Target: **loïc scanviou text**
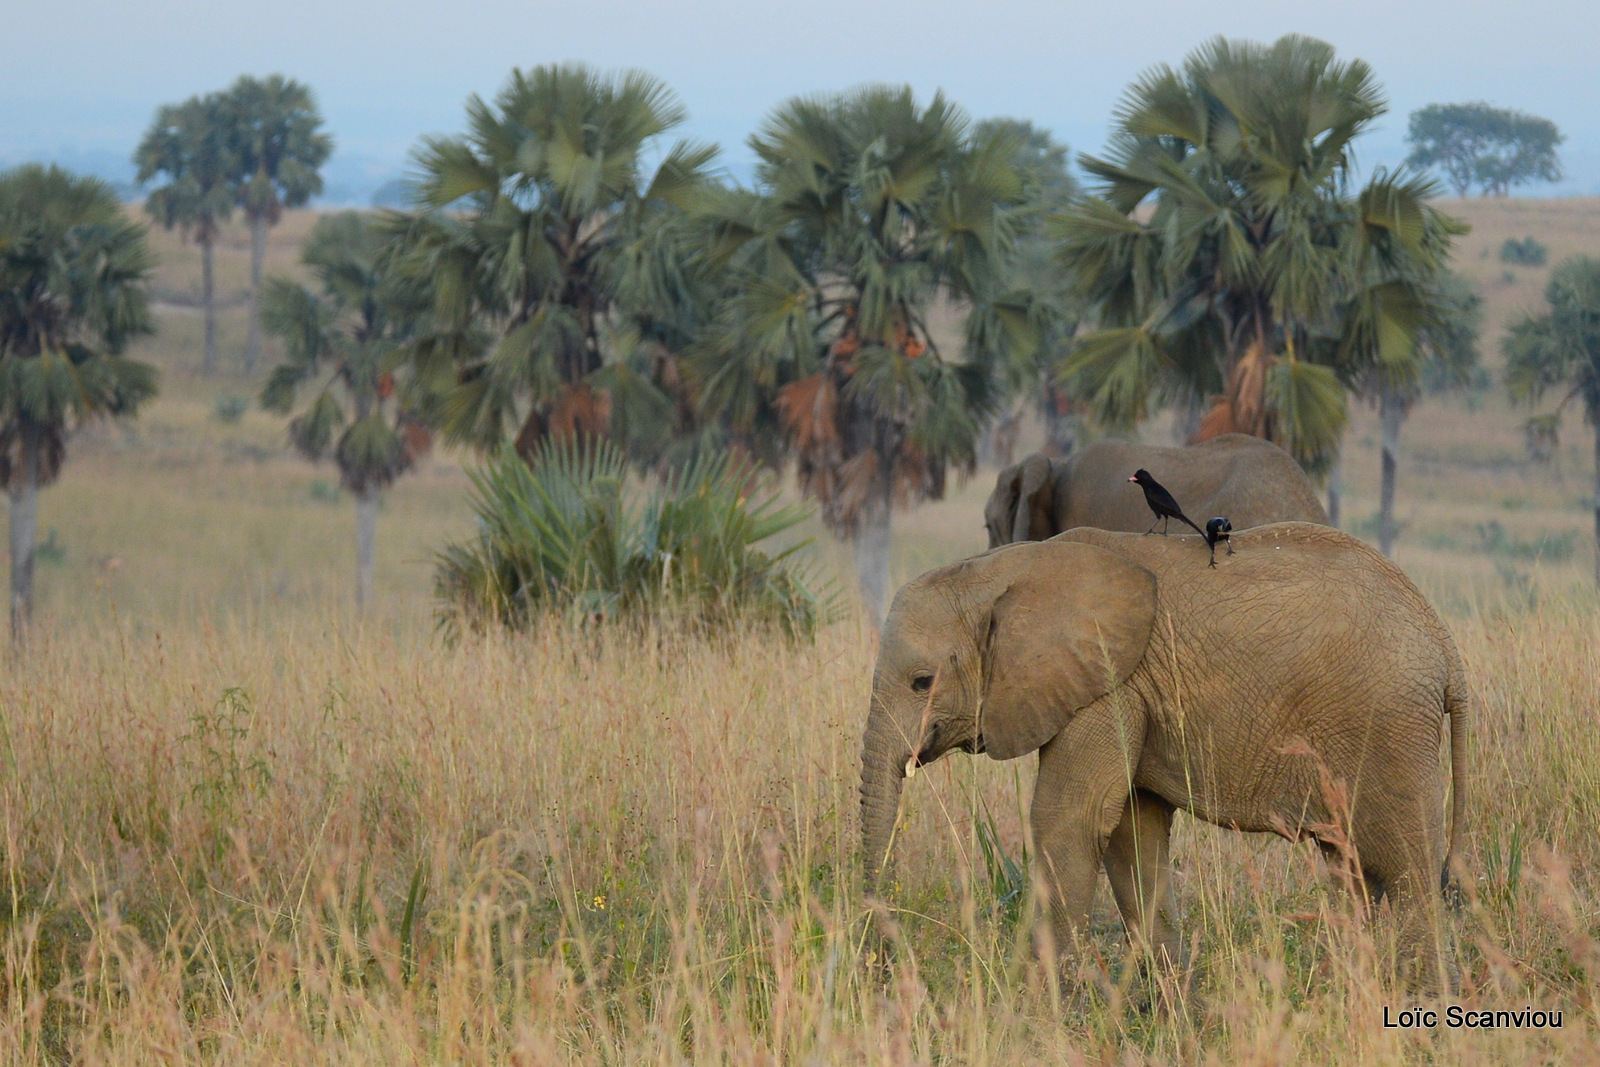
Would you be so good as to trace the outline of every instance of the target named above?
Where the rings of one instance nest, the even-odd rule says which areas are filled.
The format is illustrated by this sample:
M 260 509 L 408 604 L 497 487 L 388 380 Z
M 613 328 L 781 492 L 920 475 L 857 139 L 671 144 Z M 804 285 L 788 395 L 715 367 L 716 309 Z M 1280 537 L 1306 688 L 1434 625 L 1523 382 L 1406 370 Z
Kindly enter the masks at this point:
M 1441 1010 L 1417 1007 L 1394 1010 L 1386 1004 L 1383 1009 L 1383 1027 L 1388 1028 L 1417 1029 L 1435 1029 L 1442 1023 L 1449 1029 L 1485 1029 L 1498 1028 L 1529 1029 L 1563 1028 L 1563 1012 L 1559 1010 L 1550 1011 L 1535 1009 L 1529 1004 L 1517 1009 L 1474 1009 L 1452 1004 Z

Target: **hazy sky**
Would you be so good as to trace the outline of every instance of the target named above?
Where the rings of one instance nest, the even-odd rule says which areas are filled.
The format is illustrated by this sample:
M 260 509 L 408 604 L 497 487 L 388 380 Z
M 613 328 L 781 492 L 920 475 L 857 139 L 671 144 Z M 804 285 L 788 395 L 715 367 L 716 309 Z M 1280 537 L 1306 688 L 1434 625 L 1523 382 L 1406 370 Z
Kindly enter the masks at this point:
M 226 85 L 241 72 L 281 72 L 312 85 L 338 145 L 329 184 L 370 184 L 400 172 L 418 135 L 459 129 L 467 94 L 493 95 L 512 67 L 576 59 L 603 67 L 638 66 L 664 78 L 690 110 L 686 134 L 723 144 L 727 166 L 742 177 L 749 165 L 744 139 L 774 105 L 791 95 L 842 88 L 865 81 L 911 82 L 924 96 L 939 87 L 976 117 L 1014 114 L 1050 128 L 1076 151 L 1100 148 L 1111 109 L 1129 82 L 1150 64 L 1173 62 L 1215 33 L 1267 41 L 1289 31 L 1314 35 L 1373 65 L 1392 109 L 1358 151 L 1366 164 L 1397 161 L 1409 111 L 1431 102 L 1482 99 L 1552 118 L 1566 134 L 1567 181 L 1556 191 L 1600 194 L 1599 3 L 1574 1 L 1389 0 L 1097 3 L 937 0 L 831 0 L 783 5 L 711 0 L 645 5 L 604 0 L 564 3 L 470 0 L 455 6 L 411 0 L 281 0 L 275 3 L 219 4 L 209 0 L 5 0 L 6 59 L 0 66 L 0 163 L 32 158 L 112 162 L 125 160 L 158 105 Z

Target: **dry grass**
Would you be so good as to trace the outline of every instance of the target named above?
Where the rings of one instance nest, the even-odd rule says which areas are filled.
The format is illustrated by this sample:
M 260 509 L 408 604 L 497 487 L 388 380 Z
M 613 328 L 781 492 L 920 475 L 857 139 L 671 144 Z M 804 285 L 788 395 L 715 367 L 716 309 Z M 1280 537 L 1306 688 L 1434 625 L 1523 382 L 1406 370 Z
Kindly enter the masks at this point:
M 1178 819 L 1179 898 L 1200 971 L 1177 1009 L 1150 1010 L 1108 899 L 1101 893 L 1090 991 L 1058 995 L 1026 951 L 1025 925 L 1000 903 L 977 835 L 992 822 L 1006 855 L 1021 858 L 1032 765 L 953 756 L 908 785 L 896 904 L 903 943 L 887 980 L 861 953 L 868 918 L 854 881 L 857 749 L 873 646 L 854 621 L 831 628 L 812 649 L 750 635 L 712 645 L 669 636 L 595 642 L 561 630 L 445 648 L 432 636 L 428 553 L 469 526 L 459 457 L 439 455 L 388 493 L 379 531 L 378 606 L 363 623 L 350 614 L 353 518 L 347 499 L 326 497 L 336 478 L 287 454 L 280 423 L 254 411 L 235 425 L 211 417 L 215 394 L 254 392 L 237 374 L 198 379 L 198 318 L 169 309 L 143 354 L 169 369 L 165 395 L 132 429 L 98 429 L 75 440 L 62 483 L 43 494 L 41 525 L 61 551 L 40 564 L 41 636 L 28 657 L 0 665 L 0 1061 L 11 1063 L 502 1062 L 525 1063 L 993 1063 L 1594 1062 L 1600 1055 L 1594 999 L 1600 930 L 1600 732 L 1600 611 L 1590 586 L 1588 438 L 1572 429 L 1554 466 L 1527 462 L 1513 412 L 1497 399 L 1428 401 L 1405 427 L 1398 558 L 1447 613 L 1482 701 L 1472 756 L 1469 902 L 1453 919 L 1468 1004 L 1563 1010 L 1564 1030 L 1408 1034 L 1382 1027 L 1387 922 L 1357 923 L 1308 850 Z M 898 522 L 895 579 L 982 548 L 983 477 Z M 1361 526 L 1377 508 L 1376 420 L 1362 411 L 1347 445 L 1347 525 Z M 1485 242 L 1531 233 L 1565 255 L 1559 234 L 1522 221 L 1517 203 L 1470 203 Z M 1565 557 L 1536 559 L 1516 547 L 1575 533 Z M 187 285 L 180 262 L 160 284 Z
M 1472 197 L 1439 201 L 1440 208 L 1470 224 L 1473 231 L 1458 241 L 1455 268 L 1472 283 L 1483 298 L 1489 327 L 1487 341 L 1497 364 L 1499 337 L 1506 320 L 1522 310 L 1537 310 L 1543 306 L 1543 290 L 1551 268 L 1572 255 L 1600 255 L 1600 200 L 1593 198 L 1523 199 Z M 1506 239 L 1520 240 L 1532 235 L 1549 248 L 1549 259 L 1544 267 L 1531 267 L 1502 263 L 1498 255 Z
M 1484 706 L 1473 753 L 1471 902 L 1458 917 L 1465 1004 L 1563 1010 L 1563 1031 L 1407 1036 L 1382 1028 L 1386 923 L 1357 924 L 1309 850 L 1180 820 L 1176 850 L 1185 927 L 1205 968 L 1180 1010 L 1146 1011 L 1105 900 L 1096 925 L 1101 993 L 1058 1003 L 997 903 L 974 833 L 992 816 L 1006 851 L 1019 856 L 1029 768 L 955 757 L 909 787 L 897 902 L 906 945 L 887 984 L 861 959 L 866 913 L 853 885 L 856 754 L 872 652 L 853 627 L 834 627 L 814 649 L 744 639 L 717 648 L 669 639 L 591 643 L 562 631 L 454 648 L 311 617 L 138 636 L 126 625 L 51 637 L 0 678 L 8 715 L 0 735 L 4 972 L 0 979 L 0 1049 L 10 1063 L 69 1055 L 77 1062 L 1010 1062 L 1035 1054 L 1072 1061 L 1398 1062 L 1427 1052 L 1451 1062 L 1585 1061 L 1599 1054 L 1592 1008 L 1600 759 L 1590 714 L 1600 697 L 1594 609 L 1565 605 L 1536 614 L 1478 615 L 1456 627 Z

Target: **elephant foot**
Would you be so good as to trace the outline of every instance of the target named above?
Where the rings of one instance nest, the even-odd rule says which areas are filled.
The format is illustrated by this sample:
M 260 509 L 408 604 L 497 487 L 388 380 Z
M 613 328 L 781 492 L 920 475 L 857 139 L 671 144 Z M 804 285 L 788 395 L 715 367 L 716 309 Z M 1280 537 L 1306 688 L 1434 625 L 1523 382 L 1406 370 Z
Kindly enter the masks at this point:
M 1194 968 L 1172 961 L 1165 953 L 1155 954 L 1145 952 L 1129 959 L 1119 988 L 1127 1008 L 1142 1016 L 1178 1017 L 1194 1010 L 1198 1002 L 1196 990 L 1198 975 Z

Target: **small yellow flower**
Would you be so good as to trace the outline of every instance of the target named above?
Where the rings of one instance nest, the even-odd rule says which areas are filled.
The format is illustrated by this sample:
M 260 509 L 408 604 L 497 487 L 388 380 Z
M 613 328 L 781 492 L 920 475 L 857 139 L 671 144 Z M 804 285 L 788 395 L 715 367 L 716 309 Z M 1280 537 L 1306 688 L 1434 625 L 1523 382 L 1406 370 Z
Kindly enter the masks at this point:
M 606 898 L 602 893 L 593 897 L 593 906 L 595 910 L 605 910 L 606 906 Z

